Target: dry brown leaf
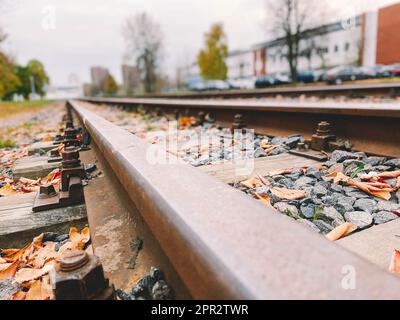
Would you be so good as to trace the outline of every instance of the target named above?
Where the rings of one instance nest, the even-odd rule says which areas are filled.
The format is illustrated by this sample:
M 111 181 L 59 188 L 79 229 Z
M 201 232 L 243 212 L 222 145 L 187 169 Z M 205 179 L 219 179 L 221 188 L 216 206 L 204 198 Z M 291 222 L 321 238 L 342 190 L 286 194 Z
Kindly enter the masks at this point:
M 2 271 L 8 268 L 12 263 L 1 263 L 0 266 L 0 271 Z
M 0 264 L 8 263 L 7 262 L 7 261 L 1 257 L 0 258 Z
M 326 235 L 326 238 L 332 241 L 335 241 L 340 239 L 348 235 L 353 232 L 357 229 L 357 225 L 347 222 L 339 226 L 334 229 Z
M 25 300 L 26 296 L 27 293 L 23 291 L 16 291 L 18 292 L 14 292 L 11 297 L 11 300 Z
M 266 195 L 260 195 L 257 193 L 253 193 L 254 196 L 261 202 L 268 207 L 273 208 L 272 203 L 271 205 L 271 200 L 270 196 Z
M 387 172 L 383 172 L 378 174 L 378 177 L 383 178 L 395 178 L 400 177 L 400 170 L 396 170 L 398 171 Z
M 263 139 L 260 143 L 260 147 L 264 149 L 268 148 L 269 147 L 270 147 L 269 143 L 269 139 Z
M 6 184 L 6 185 L 1 188 L 0 189 L 0 196 L 4 196 L 4 197 L 12 195 L 17 193 L 17 192 L 13 186 L 9 183 Z
M 29 179 L 27 178 L 21 177 L 19 180 L 20 183 L 30 186 L 37 185 L 41 184 L 40 183 L 40 178 L 36 180 Z
M 395 274 L 400 275 L 400 250 L 395 249 L 393 253 L 391 259 L 390 265 L 389 267 L 389 271 Z
M 21 262 L 18 260 L 17 260 L 11 264 L 5 269 L 1 271 L 0 272 L 0 281 L 1 281 L 10 277 L 13 277 L 16 273 Z
M 57 260 L 59 257 L 59 253 L 55 251 L 56 244 L 55 242 L 51 242 L 46 244 L 46 246 L 37 251 L 33 259 L 33 266 L 36 268 L 42 268 L 45 264 L 45 263 L 50 261 L 53 260 Z
M 259 176 L 257 176 L 241 182 L 240 184 L 250 189 L 256 188 L 260 187 L 264 185 L 264 178 L 262 181 Z
M 81 232 L 80 234 L 77 229 L 78 228 L 72 227 L 70 230 L 69 238 L 73 244 L 73 247 L 76 249 L 84 250 L 83 249 L 85 245 L 90 239 L 90 231 L 88 227 L 85 227 Z
M 21 250 L 19 249 L 2 249 L 1 252 L 3 256 L 8 256 L 12 255 L 17 252 Z
M 40 269 L 27 268 L 23 268 L 17 271 L 14 277 L 13 283 L 23 284 L 23 283 L 35 280 L 40 278 L 45 275 L 51 270 L 55 267 L 49 263 L 42 268 Z
M 54 295 L 51 282 L 50 280 L 50 276 L 48 275 L 44 275 L 46 276 L 42 277 L 42 296 L 44 299 L 42 300 L 53 299 L 55 298 Z
M 294 200 L 303 199 L 305 196 L 306 198 L 306 192 L 302 190 L 295 190 L 284 188 L 280 188 L 276 187 L 271 189 L 272 194 L 274 195 L 280 199 L 287 200 Z
M 292 173 L 293 169 L 294 168 L 285 168 L 287 169 L 282 169 L 271 171 L 268 173 L 268 176 L 274 176 L 279 175 L 288 174 Z
M 400 188 L 400 177 L 398 177 L 397 180 L 395 188 L 398 189 Z
M 42 291 L 42 285 L 41 280 L 37 280 L 33 282 L 28 292 L 27 292 L 25 300 L 46 300 L 42 298 L 44 295 Z

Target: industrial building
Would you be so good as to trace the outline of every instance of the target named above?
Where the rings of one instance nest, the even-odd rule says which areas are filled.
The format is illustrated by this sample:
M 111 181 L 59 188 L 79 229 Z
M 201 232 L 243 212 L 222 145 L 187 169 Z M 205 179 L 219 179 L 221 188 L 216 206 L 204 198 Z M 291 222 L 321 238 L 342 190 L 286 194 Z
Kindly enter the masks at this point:
M 350 65 L 371 66 L 378 64 L 391 64 L 400 62 L 400 52 L 397 47 L 400 42 L 400 3 L 371 12 L 364 13 L 353 18 L 321 26 L 303 31 L 300 44 L 300 52 L 304 52 L 298 59 L 298 70 L 312 70 L 327 69 L 338 66 Z M 277 38 L 262 43 L 256 44 L 247 49 L 230 52 L 227 61 L 229 80 L 237 80 L 254 79 L 261 76 L 289 73 L 289 68 L 286 56 L 285 39 Z M 188 79 L 198 78 L 199 73 L 198 66 L 194 64 L 183 69 L 181 73 Z

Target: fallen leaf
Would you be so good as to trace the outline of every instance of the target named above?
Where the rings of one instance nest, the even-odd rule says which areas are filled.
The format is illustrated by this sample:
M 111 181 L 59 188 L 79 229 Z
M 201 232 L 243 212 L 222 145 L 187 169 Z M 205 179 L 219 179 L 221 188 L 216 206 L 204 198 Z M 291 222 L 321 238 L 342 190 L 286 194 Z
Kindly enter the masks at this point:
M 269 143 L 269 139 L 263 139 L 260 143 L 260 147 L 264 149 L 268 148 L 270 146 Z
M 395 274 L 400 275 L 400 250 L 395 249 L 393 253 L 391 259 L 390 265 L 389 267 L 389 271 Z
M 4 262 L 6 263 L 1 263 L 0 266 L 0 271 L 2 271 L 8 268 L 12 263 L 10 263 Z
M 81 232 L 80 234 L 77 229 L 78 228 L 72 227 L 70 230 L 69 239 L 70 239 L 72 243 L 74 248 L 77 249 L 83 250 L 83 249 L 85 245 L 90 239 L 90 231 L 88 227 L 85 227 Z
M 11 264 L 5 269 L 1 271 L 0 272 L 0 281 L 4 280 L 10 277 L 13 277 L 16 273 L 21 262 L 18 260 L 17 260 Z
M 57 260 L 59 257 L 59 253 L 55 251 L 56 244 L 55 242 L 51 242 L 46 244 L 46 246 L 37 251 L 33 260 L 33 266 L 36 268 L 41 268 L 48 262 L 52 260 Z
M 271 200 L 270 196 L 266 195 L 260 195 L 257 193 L 253 193 L 254 196 L 261 202 L 268 207 L 273 208 L 272 203 L 271 205 Z
M 292 173 L 293 169 L 294 168 L 285 168 L 287 169 L 283 169 L 271 171 L 266 175 L 270 176 L 274 176 L 279 175 L 288 174 Z
M 19 182 L 23 184 L 28 186 L 39 185 L 40 183 L 40 178 L 36 180 L 29 179 L 27 178 L 21 177 L 19 180 Z
M 25 301 L 26 300 L 43 300 L 42 285 L 41 280 L 38 280 L 34 281 L 26 295 Z
M 17 271 L 14 277 L 13 283 L 23 284 L 23 283 L 31 281 L 36 280 L 47 274 L 48 272 L 54 268 L 54 265 L 49 264 L 40 269 L 27 268 L 23 268 Z
M 357 225 L 347 222 L 339 226 L 334 229 L 326 235 L 326 238 L 332 241 L 335 241 L 340 239 L 348 235 L 353 232 L 357 229 Z
M 287 200 L 294 200 L 303 199 L 305 196 L 306 198 L 306 192 L 302 190 L 295 190 L 284 188 L 280 188 L 276 187 L 271 189 L 272 194 L 274 195 L 280 199 Z
M 260 187 L 264 185 L 263 181 L 257 176 L 241 182 L 240 184 L 250 189 L 252 189 Z
M 23 291 L 16 291 L 18 292 L 14 292 L 11 297 L 11 300 L 25 300 L 26 296 L 27 293 Z
M 398 177 L 397 180 L 395 187 L 395 188 L 400 189 L 400 177 Z
M 6 185 L 1 188 L 0 189 L 0 196 L 6 197 L 11 195 L 17 193 L 17 192 L 13 186 L 9 183 L 6 184 Z
M 398 171 L 387 172 L 383 172 L 378 174 L 378 177 L 383 178 L 395 178 L 400 177 L 400 170 L 396 170 Z

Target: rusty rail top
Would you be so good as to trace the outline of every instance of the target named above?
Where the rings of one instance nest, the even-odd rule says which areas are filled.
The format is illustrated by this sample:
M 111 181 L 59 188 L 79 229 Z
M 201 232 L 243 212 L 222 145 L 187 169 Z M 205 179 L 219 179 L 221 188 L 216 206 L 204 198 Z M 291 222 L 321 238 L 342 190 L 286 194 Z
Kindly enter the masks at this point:
M 142 98 L 197 98 L 212 98 L 259 97 L 282 94 L 291 95 L 300 95 L 305 94 L 318 95 L 322 94 L 335 95 L 368 95 L 376 93 L 383 94 L 389 94 L 399 95 L 400 91 L 400 82 L 387 82 L 385 83 L 344 84 L 338 85 L 315 85 L 293 86 L 286 86 L 266 88 L 250 89 L 239 89 L 214 91 L 192 92 L 163 93 L 159 94 L 139 95 L 135 97 Z
M 150 164 L 145 157 L 150 144 L 113 124 L 90 111 L 77 101 L 69 101 L 72 107 L 92 137 L 92 143 L 96 144 L 125 189 L 133 203 L 138 209 L 191 294 L 196 299 L 387 299 L 398 299 L 400 295 L 400 282 L 397 277 L 375 266 L 302 226 L 286 216 L 278 214 L 239 191 L 186 164 Z M 348 266 L 355 269 L 356 285 L 355 290 L 344 290 L 342 286 Z
M 295 101 L 291 102 L 257 101 L 219 100 L 196 100 L 145 98 L 82 98 L 81 100 L 94 103 L 104 103 L 120 105 L 136 105 L 159 106 L 182 108 L 198 108 L 221 109 L 229 109 L 247 111 L 261 111 L 276 112 L 297 113 L 320 114 L 359 116 L 400 118 L 400 103 L 370 103 L 360 102 L 356 103 L 332 102 L 299 102 Z

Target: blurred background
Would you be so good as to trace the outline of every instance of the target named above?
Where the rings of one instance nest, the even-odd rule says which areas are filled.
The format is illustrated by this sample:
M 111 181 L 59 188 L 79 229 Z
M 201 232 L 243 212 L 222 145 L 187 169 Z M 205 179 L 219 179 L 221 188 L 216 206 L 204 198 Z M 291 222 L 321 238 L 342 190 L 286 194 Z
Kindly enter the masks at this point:
M 291 85 L 340 84 L 347 82 L 376 82 L 399 81 L 400 71 L 400 1 L 386 0 L 321 1 L 309 0 L 147 0 L 65 0 L 0 0 L 0 99 L 13 101 L 69 98 L 81 96 L 126 96 L 165 92 L 248 89 Z

